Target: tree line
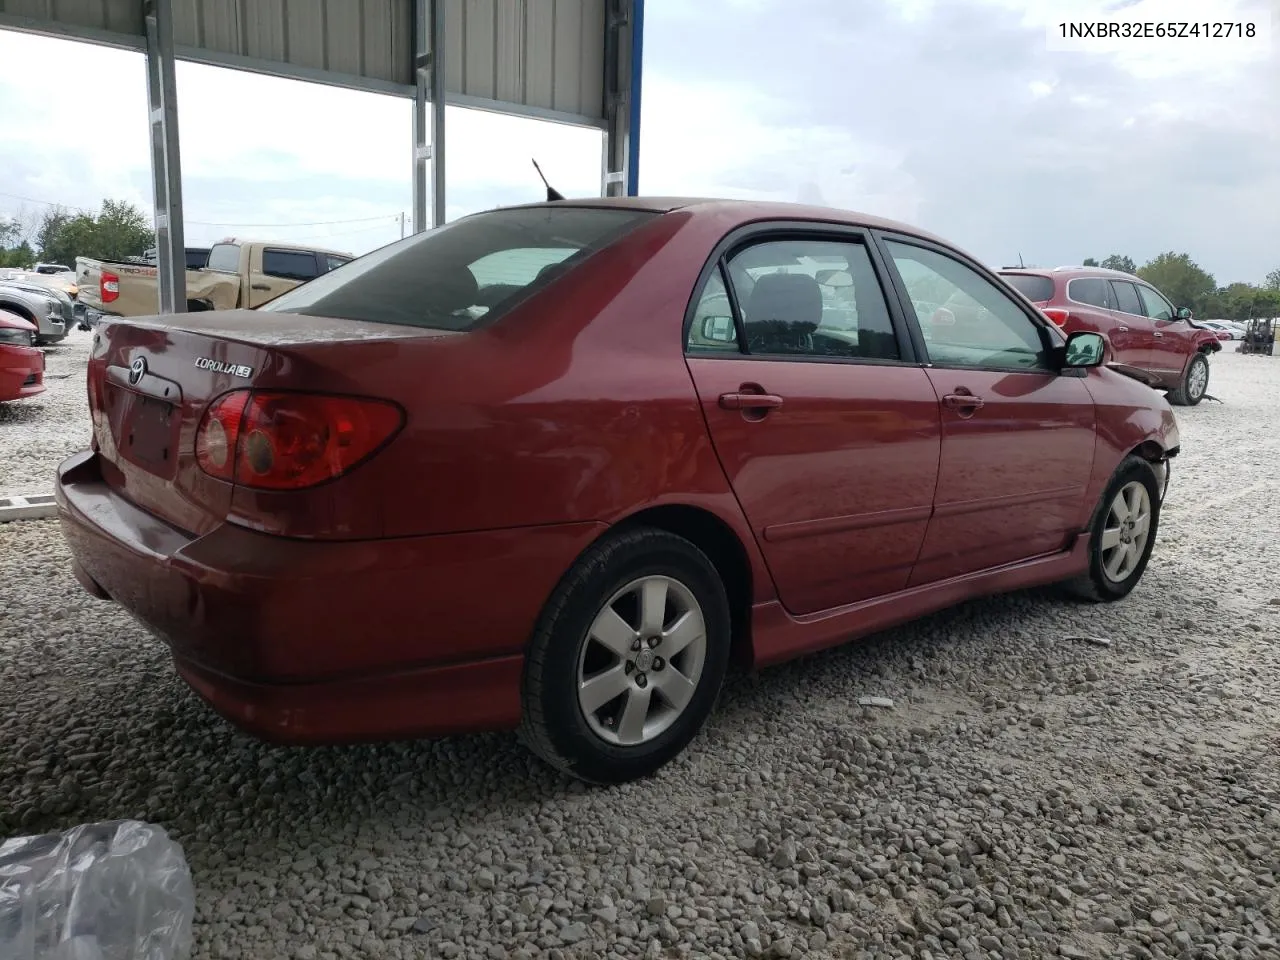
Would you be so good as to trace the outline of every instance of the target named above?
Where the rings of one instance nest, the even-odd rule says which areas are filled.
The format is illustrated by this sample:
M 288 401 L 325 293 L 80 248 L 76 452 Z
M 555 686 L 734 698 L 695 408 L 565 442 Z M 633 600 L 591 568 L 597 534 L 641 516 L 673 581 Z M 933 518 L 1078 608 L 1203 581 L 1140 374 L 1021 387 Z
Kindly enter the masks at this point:
M 1246 321 L 1254 317 L 1280 317 L 1280 268 L 1271 271 L 1260 286 L 1239 281 L 1222 287 L 1187 254 L 1169 251 L 1159 255 L 1139 268 L 1129 256 L 1113 254 L 1102 259 L 1086 258 L 1082 264 L 1117 270 L 1138 276 L 1158 289 L 1178 307 L 1190 307 L 1197 319 L 1222 319 Z
M 27 267 L 38 261 L 60 263 L 73 267 L 76 256 L 119 261 L 141 255 L 156 243 L 149 217 L 131 203 L 106 199 L 97 215 L 54 207 L 40 216 L 21 215 L 0 221 L 0 267 Z M 1190 306 L 1197 318 L 1247 320 L 1253 317 L 1280 317 L 1280 267 L 1270 272 L 1261 285 L 1239 282 L 1221 286 L 1186 253 L 1169 252 L 1160 254 L 1139 268 L 1129 256 L 1113 254 L 1100 260 L 1090 257 L 1082 261 L 1084 266 L 1099 266 L 1137 275 L 1163 292 L 1177 307 Z
M 97 214 L 81 211 L 77 212 L 54 206 L 42 215 L 21 214 L 6 219 L 0 218 L 0 267 L 26 268 L 37 262 L 61 263 L 73 269 L 76 257 L 117 260 L 140 256 L 156 242 L 150 218 L 131 203 L 106 199 Z

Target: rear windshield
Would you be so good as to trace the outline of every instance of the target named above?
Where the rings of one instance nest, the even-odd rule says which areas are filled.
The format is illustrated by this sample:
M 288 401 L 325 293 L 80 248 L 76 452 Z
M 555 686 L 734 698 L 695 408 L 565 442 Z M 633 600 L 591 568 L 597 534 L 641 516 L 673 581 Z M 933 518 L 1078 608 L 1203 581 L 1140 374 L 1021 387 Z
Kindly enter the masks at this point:
M 477 214 L 402 240 L 341 266 L 261 306 L 261 310 L 463 331 L 497 318 L 534 290 L 540 289 L 651 216 L 652 212 L 623 209 L 548 206 L 506 209 Z
M 1052 278 L 1038 275 L 1001 273 L 1004 280 L 1033 302 L 1043 302 L 1051 300 L 1054 294 L 1054 283 Z

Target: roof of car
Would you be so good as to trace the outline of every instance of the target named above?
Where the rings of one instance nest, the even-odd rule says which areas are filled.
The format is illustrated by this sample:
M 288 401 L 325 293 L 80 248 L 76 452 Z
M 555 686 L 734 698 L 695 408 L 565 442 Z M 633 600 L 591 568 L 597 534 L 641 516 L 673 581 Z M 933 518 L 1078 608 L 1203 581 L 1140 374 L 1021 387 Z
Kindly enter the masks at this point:
M 605 197 L 567 198 L 563 200 L 521 205 L 527 207 L 549 206 L 566 207 L 602 207 L 625 208 L 664 213 L 680 210 L 724 214 L 746 223 L 758 220 L 808 220 L 864 227 L 907 234 L 955 248 L 955 244 L 908 224 L 859 212 L 836 208 L 795 203 L 718 198 L 642 196 L 638 197 Z
M 998 272 L 1002 274 L 1016 274 L 1040 276 L 1061 275 L 1088 277 L 1106 277 L 1131 280 L 1140 279 L 1129 273 L 1097 266 L 1071 265 L 1050 268 L 1028 267 L 1003 267 Z

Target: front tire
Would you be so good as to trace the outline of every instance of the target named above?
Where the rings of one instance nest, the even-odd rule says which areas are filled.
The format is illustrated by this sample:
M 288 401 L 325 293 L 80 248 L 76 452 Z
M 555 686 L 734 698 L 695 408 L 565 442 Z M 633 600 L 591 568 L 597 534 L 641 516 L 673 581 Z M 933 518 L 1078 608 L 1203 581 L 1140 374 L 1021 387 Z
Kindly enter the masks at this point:
M 648 776 L 682 752 L 699 731 L 714 707 L 728 665 L 731 623 L 726 592 L 713 564 L 692 542 L 665 531 L 643 527 L 608 538 L 588 549 L 560 583 L 546 606 L 530 644 L 524 673 L 522 734 L 531 749 L 551 765 L 582 780 L 599 784 L 619 783 Z
M 1140 457 L 1130 455 L 1122 463 L 1104 492 L 1091 522 L 1089 551 L 1090 561 L 1088 574 L 1065 585 L 1070 594 L 1094 602 L 1110 602 L 1122 599 L 1134 589 L 1144 573 L 1156 540 L 1161 505 L 1158 478 L 1152 466 Z
M 1191 406 L 1199 404 L 1206 394 L 1209 380 L 1209 363 L 1205 353 L 1197 353 L 1190 362 L 1178 387 L 1167 394 L 1170 403 L 1174 405 Z

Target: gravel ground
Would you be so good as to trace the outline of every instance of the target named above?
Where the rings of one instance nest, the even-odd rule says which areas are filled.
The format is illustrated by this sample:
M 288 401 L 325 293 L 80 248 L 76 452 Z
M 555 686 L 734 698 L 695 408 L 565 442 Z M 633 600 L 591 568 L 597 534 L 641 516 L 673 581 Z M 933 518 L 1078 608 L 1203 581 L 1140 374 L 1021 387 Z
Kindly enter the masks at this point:
M 265 747 L 230 730 L 175 678 L 162 650 L 119 610 L 82 595 L 69 580 L 66 552 L 53 521 L 0 524 L 0 835 L 65 828 L 83 821 L 132 816 L 162 823 L 183 843 L 198 889 L 196 957 L 415 957 L 1120 957 L 1280 957 L 1280 578 L 1274 572 L 1280 513 L 1280 360 L 1219 355 L 1210 390 L 1225 402 L 1178 411 L 1184 441 L 1153 561 L 1139 590 L 1124 603 L 1094 608 L 1027 593 L 974 603 L 864 642 L 751 677 L 733 677 L 705 736 L 651 782 L 589 790 L 551 774 L 507 735 L 377 747 L 308 750 Z M 20 476 L 39 480 L 78 436 L 26 419 L 0 422 L 0 449 L 28 460 Z M 55 390 L 53 425 L 73 422 L 71 397 Z M 864 693 L 895 698 L 892 711 L 855 705 Z M 1110 647 L 1064 639 L 1072 635 L 1110 638 Z

